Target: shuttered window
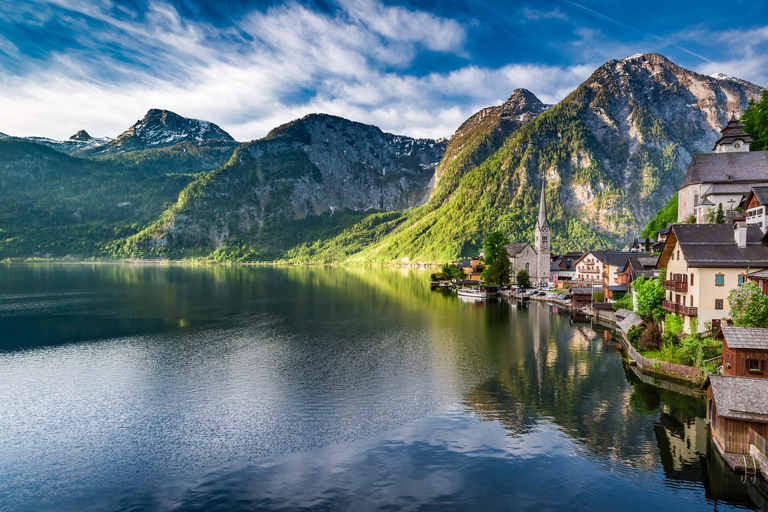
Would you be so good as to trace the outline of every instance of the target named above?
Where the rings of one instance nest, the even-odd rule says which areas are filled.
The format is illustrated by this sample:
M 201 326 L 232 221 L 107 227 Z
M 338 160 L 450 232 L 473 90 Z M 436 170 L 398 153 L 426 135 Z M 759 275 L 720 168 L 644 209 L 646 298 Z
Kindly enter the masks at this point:
M 715 277 L 715 285 L 718 286 L 724 286 L 724 275 L 722 274 L 717 274 Z

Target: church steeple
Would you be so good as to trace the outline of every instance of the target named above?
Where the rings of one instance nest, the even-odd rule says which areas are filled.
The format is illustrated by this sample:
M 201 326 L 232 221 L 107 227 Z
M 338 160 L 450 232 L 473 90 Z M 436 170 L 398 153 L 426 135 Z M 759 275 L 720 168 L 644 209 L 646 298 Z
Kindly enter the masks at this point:
M 550 229 L 547 218 L 547 214 L 545 194 L 546 183 L 542 182 L 539 209 L 539 215 L 535 227 L 535 248 L 537 255 L 537 280 L 539 284 L 548 283 L 550 276 Z
M 725 127 L 721 131 L 722 136 L 716 142 L 713 149 L 716 153 L 737 152 L 744 152 L 749 151 L 749 147 L 753 140 L 749 133 L 744 130 L 745 125 L 736 119 L 735 115 L 732 114 L 731 118 Z
M 539 214 L 538 219 L 536 225 L 536 230 L 539 231 L 542 227 L 547 226 L 548 229 L 548 226 L 546 205 L 545 192 L 545 185 L 546 184 L 542 183 L 541 193 L 540 197 Z

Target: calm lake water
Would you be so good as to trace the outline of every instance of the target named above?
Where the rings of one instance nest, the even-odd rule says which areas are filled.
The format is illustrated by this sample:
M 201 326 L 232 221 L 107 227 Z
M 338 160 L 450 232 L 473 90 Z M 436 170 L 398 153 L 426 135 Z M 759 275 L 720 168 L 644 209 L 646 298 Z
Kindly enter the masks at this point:
M 0 510 L 561 510 L 705 510 L 756 509 L 765 502 L 758 489 L 724 467 L 711 447 L 704 419 L 705 401 L 643 383 L 623 362 L 607 331 L 570 321 L 567 313 L 542 304 L 472 303 L 428 289 L 428 273 L 415 271 L 307 268 L 213 268 L 100 265 L 0 265 Z

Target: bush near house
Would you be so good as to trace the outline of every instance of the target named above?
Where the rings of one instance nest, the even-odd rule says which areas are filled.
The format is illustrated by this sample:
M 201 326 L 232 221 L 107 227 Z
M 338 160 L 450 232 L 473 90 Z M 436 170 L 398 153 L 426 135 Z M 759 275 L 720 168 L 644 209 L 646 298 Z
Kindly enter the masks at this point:
M 735 326 L 742 327 L 759 327 L 763 328 L 768 327 L 768 296 L 762 293 L 758 285 L 753 282 L 747 282 L 729 293 L 728 300 L 731 306 L 731 315 Z

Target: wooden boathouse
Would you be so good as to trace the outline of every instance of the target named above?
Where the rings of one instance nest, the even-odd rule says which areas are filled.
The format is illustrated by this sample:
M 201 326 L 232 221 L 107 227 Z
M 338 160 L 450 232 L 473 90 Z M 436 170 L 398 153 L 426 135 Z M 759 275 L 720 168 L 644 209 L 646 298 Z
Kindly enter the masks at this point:
M 710 425 L 714 443 L 720 453 L 731 468 L 737 471 L 755 472 L 756 464 L 751 454 L 750 429 L 763 438 L 768 437 L 768 380 L 748 377 L 739 377 L 720 375 L 710 375 L 702 386 L 707 392 L 707 413 L 706 420 Z
M 734 376 L 768 378 L 768 372 L 766 367 L 768 363 L 768 329 L 762 328 L 756 328 L 723 326 L 718 330 L 717 339 L 723 341 L 723 375 Z

